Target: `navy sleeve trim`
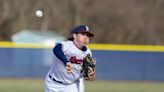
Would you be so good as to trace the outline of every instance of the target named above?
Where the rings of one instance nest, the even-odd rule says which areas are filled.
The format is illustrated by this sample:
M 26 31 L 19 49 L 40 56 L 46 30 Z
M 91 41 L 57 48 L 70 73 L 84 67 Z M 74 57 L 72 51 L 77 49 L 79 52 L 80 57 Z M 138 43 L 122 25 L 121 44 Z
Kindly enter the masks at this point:
M 62 50 L 62 44 L 58 43 L 60 44 L 58 44 L 54 47 L 53 52 L 58 59 L 60 59 L 66 66 L 66 64 L 68 61 L 65 56 L 63 51 Z

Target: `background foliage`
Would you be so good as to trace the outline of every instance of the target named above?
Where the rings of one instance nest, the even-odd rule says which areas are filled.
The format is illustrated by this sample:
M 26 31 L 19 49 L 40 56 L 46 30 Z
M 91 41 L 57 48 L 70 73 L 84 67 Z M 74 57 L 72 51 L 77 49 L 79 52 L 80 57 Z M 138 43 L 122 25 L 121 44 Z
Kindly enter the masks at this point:
M 15 33 L 24 29 L 36 30 L 41 31 L 55 31 L 61 34 L 66 37 L 70 36 L 69 32 L 71 29 L 73 27 L 80 24 L 88 24 L 96 35 L 91 41 L 93 43 L 103 43 L 126 44 L 141 44 L 164 45 L 164 30 L 163 32 L 164 26 L 164 11 L 163 13 L 164 6 L 164 0 L 0 0 L 0 40 L 10 41 L 11 35 Z M 44 12 L 44 16 L 41 18 L 37 18 L 35 15 L 35 10 L 40 9 Z

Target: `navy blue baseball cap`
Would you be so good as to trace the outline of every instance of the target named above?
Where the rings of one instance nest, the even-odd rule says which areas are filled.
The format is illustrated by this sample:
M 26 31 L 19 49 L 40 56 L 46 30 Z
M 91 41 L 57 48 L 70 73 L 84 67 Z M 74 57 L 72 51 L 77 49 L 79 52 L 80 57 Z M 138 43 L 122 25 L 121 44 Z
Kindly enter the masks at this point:
M 90 30 L 88 26 L 86 25 L 82 25 L 75 27 L 72 31 L 72 33 L 86 33 L 90 36 L 88 37 L 93 37 L 94 35 Z

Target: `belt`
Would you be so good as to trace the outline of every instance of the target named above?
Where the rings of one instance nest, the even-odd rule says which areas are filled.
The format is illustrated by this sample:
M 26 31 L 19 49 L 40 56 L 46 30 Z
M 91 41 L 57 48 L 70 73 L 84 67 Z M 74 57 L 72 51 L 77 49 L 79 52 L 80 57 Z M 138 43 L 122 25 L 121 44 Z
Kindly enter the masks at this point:
M 57 80 L 50 75 L 49 74 L 49 78 L 56 82 L 64 84 L 63 82 Z

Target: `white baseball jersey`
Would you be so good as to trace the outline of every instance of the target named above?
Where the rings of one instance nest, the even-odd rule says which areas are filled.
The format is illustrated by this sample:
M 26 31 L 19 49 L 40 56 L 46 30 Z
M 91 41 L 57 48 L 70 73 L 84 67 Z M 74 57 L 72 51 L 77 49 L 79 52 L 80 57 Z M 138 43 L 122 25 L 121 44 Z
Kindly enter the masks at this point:
M 83 77 L 83 73 L 81 71 L 82 69 L 81 64 L 72 63 L 73 69 L 73 73 L 68 73 L 66 69 L 66 67 L 63 62 L 54 55 L 54 59 L 53 64 L 47 75 L 51 75 L 54 79 L 61 82 L 65 84 L 71 84 Z M 65 42 L 61 42 L 62 46 L 62 51 L 63 49 L 64 54 L 66 57 L 68 61 L 72 58 L 76 59 L 79 62 L 83 62 L 84 57 L 88 54 L 91 54 L 92 55 L 91 51 L 87 46 L 87 50 L 85 51 L 83 51 L 77 47 L 76 46 L 73 42 L 74 41 L 63 41 Z

